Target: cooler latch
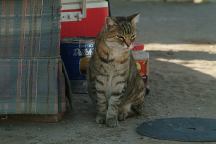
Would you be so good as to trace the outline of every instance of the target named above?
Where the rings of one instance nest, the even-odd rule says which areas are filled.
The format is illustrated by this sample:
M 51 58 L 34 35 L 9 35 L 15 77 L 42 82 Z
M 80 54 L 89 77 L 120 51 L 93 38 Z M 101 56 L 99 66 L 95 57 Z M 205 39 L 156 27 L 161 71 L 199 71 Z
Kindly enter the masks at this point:
M 86 8 L 87 8 L 87 4 L 86 0 L 82 0 L 80 3 L 80 5 L 81 11 L 73 12 L 62 12 L 61 15 L 61 22 L 74 21 L 81 21 L 82 19 L 87 17 Z M 67 4 L 73 5 L 72 4 L 74 3 L 71 1 L 67 1 L 66 5 Z

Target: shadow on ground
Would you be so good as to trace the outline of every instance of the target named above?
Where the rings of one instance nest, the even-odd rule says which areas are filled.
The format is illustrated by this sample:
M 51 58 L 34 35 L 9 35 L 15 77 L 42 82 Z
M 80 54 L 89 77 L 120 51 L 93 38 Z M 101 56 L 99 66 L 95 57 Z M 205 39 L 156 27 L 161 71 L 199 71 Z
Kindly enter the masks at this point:
M 208 74 L 203 73 L 193 69 L 192 67 L 183 66 L 189 64 L 193 65 L 194 60 L 207 61 L 209 62 L 205 64 L 211 64 L 211 62 L 216 62 L 216 54 L 211 54 L 207 52 L 185 51 L 176 52 L 170 51 L 150 51 L 151 56 L 150 63 L 150 80 L 151 96 L 147 98 L 146 106 L 146 112 L 152 111 L 157 116 L 185 116 L 192 117 L 190 116 L 199 117 L 211 117 L 216 118 L 216 113 L 214 109 L 216 103 L 215 101 L 215 97 L 216 87 L 215 89 L 216 82 L 216 78 Z M 210 65 L 209 69 L 203 71 L 208 71 L 213 70 L 216 63 Z M 176 63 L 175 60 L 182 60 L 178 63 Z M 195 67 L 199 61 L 194 63 Z M 201 68 L 203 67 L 199 65 Z
M 138 23 L 138 40 L 146 44 L 151 43 L 172 44 L 176 43 L 201 44 L 216 44 L 216 31 L 215 27 L 216 23 L 216 3 L 204 3 L 200 4 L 186 3 L 177 3 L 171 2 L 167 3 L 147 2 L 132 2 L 129 0 L 111 0 L 111 12 L 112 16 L 126 16 L 135 13 L 140 12 L 140 19 Z

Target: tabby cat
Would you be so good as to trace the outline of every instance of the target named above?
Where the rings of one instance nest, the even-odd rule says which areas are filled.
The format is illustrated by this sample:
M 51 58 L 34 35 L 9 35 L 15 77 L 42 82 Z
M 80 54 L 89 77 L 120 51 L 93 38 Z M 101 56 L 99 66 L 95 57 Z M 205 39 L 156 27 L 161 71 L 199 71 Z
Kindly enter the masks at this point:
M 138 22 L 139 14 L 135 14 L 127 17 L 107 17 L 105 26 L 101 32 L 96 39 L 96 47 L 94 52 L 90 60 L 87 75 L 88 86 L 88 90 L 89 94 L 96 106 L 97 115 L 96 116 L 96 122 L 101 124 L 105 124 L 109 127 L 116 127 L 118 124 L 118 120 L 125 120 L 128 116 L 132 116 L 134 114 L 140 114 L 143 108 L 145 91 L 145 85 L 136 67 L 136 64 L 130 50 L 133 46 L 136 36 L 136 23 Z

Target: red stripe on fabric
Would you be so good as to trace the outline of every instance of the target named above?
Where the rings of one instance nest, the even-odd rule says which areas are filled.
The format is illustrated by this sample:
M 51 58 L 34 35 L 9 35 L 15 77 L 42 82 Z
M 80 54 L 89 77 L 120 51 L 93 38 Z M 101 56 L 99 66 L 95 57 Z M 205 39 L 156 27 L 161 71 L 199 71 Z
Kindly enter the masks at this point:
M 14 16 L 14 2 L 12 1 L 10 1 L 10 16 Z
M 12 46 L 11 42 L 13 41 L 13 37 L 10 36 L 13 35 L 14 31 L 14 20 L 16 19 L 10 19 L 8 23 L 8 27 L 6 28 L 8 28 L 8 32 L 6 32 L 10 35 L 8 39 L 9 43 L 8 44 L 8 48 L 7 53 L 4 53 L 8 56 L 11 55 L 13 53 L 11 47 Z M 9 4 L 9 14 L 10 16 L 14 16 L 14 1 L 10 1 Z
M 22 94 L 22 90 L 21 92 L 22 86 L 22 69 L 23 71 L 22 67 L 23 68 L 22 64 L 23 60 L 22 59 L 17 62 L 18 63 L 17 66 L 18 64 L 17 69 L 17 88 L 16 92 L 17 90 L 16 103 L 16 113 L 19 113 L 21 110 L 21 104 L 20 106 L 21 102 L 21 98 L 20 100 Z
M 23 0 L 23 2 L 22 7 L 23 5 L 22 10 L 22 15 L 21 24 L 20 39 L 20 57 L 22 57 L 24 53 L 24 49 L 25 35 L 25 20 L 26 12 L 27 8 L 26 10 L 27 6 L 27 1 L 29 0 Z
M 50 61 L 52 60 L 48 59 L 47 64 L 47 79 L 48 87 L 47 85 L 48 91 L 46 100 L 47 106 L 47 112 L 50 112 L 50 107 L 51 109 L 50 102 L 50 81 L 51 83 L 50 78 L 50 72 L 51 66 Z
M 3 0 L 2 3 L 2 15 L 6 15 L 6 0 Z

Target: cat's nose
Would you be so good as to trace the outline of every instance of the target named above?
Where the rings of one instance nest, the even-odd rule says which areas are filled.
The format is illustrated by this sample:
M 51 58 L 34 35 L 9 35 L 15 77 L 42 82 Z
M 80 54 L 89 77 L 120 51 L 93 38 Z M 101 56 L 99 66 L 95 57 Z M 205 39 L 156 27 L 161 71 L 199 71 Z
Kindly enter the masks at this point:
M 126 43 L 127 47 L 130 47 L 132 43 L 130 42 L 132 41 L 126 40 L 125 41 L 125 45 Z

